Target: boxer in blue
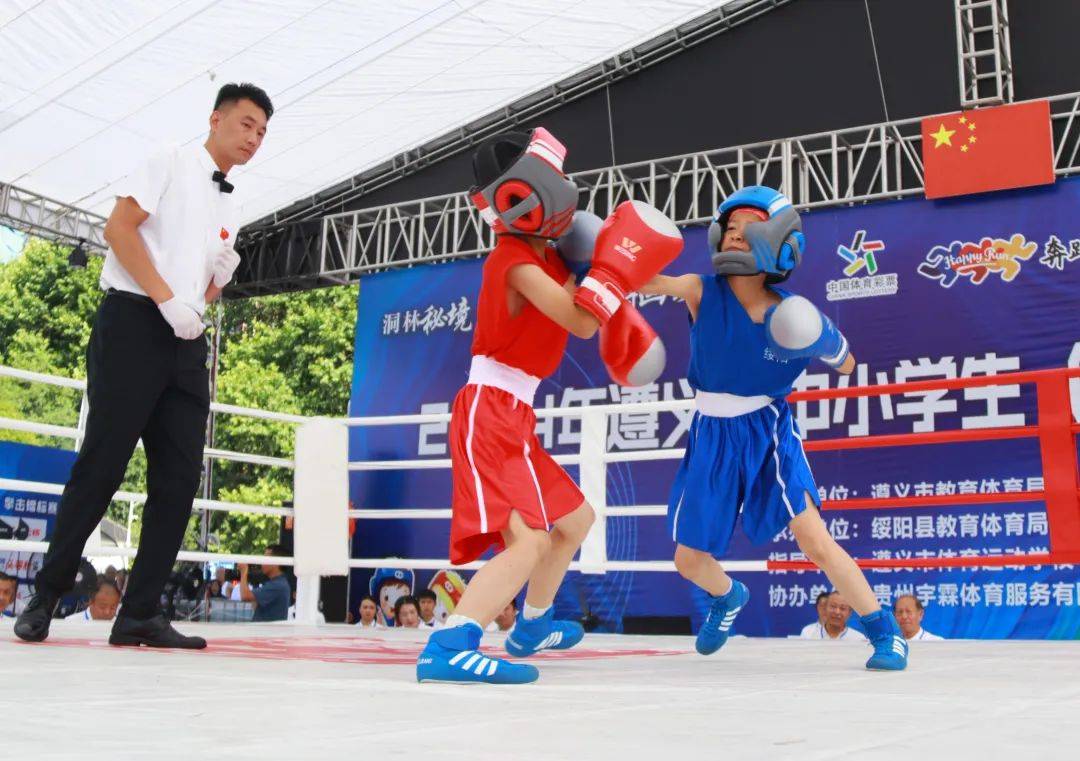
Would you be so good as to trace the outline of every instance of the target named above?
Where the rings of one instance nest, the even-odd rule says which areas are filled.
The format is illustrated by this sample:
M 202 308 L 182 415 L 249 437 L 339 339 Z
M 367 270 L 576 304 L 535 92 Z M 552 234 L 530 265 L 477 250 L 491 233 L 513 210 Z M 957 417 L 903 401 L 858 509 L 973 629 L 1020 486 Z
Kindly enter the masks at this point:
M 891 612 L 881 607 L 861 570 L 831 536 L 819 514 L 820 501 L 795 418 L 784 397 L 813 358 L 846 375 L 856 367 L 846 339 L 827 317 L 806 299 L 777 288 L 799 264 L 805 244 L 798 213 L 785 195 L 760 185 L 737 190 L 720 205 L 707 236 L 715 272 L 706 275 L 656 276 L 640 292 L 683 298 L 691 318 L 689 381 L 696 393 L 696 407 L 685 454 L 669 498 L 668 523 L 676 548 L 674 560 L 680 574 L 710 594 L 710 609 L 695 642 L 698 652 L 708 655 L 723 647 L 736 617 L 749 598 L 748 587 L 726 575 L 721 563 L 740 515 L 744 531 L 755 544 L 768 541 L 787 525 L 807 558 L 817 565 L 858 613 L 875 651 L 865 666 L 877 670 L 903 670 L 907 665 L 908 647 Z

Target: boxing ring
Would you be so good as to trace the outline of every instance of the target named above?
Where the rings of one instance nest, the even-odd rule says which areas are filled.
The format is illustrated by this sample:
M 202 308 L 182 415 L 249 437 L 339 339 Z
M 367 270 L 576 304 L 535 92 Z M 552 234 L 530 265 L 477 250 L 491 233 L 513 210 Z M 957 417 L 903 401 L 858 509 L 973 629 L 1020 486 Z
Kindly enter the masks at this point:
M 315 625 L 319 575 L 382 567 L 437 569 L 453 567 L 446 558 L 348 558 L 348 520 L 447 520 L 450 510 L 380 507 L 346 510 L 348 472 L 449 468 L 448 459 L 349 461 L 348 428 L 446 422 L 449 413 L 326 420 L 216 404 L 213 413 L 255 417 L 296 426 L 296 453 L 291 459 L 207 448 L 206 457 L 293 469 L 296 483 L 295 509 L 196 499 L 194 509 L 295 517 L 295 554 L 275 561 L 295 568 L 298 580 L 295 624 L 183 624 L 184 632 L 207 636 L 209 649 L 195 653 L 108 648 L 106 624 L 56 621 L 47 644 L 30 645 L 14 640 L 10 619 L 0 619 L 0 672 L 9 688 L 0 693 L 0 708 L 20 717 L 3 742 L 45 758 L 96 757 L 327 758 L 378 750 L 434 753 L 440 758 L 653 758 L 688 752 L 722 752 L 736 758 L 801 759 L 886 758 L 925 753 L 926 746 L 957 759 L 1021 757 L 1073 758 L 1080 735 L 1080 663 L 1074 642 L 960 641 L 913 643 L 909 670 L 886 675 L 864 671 L 865 644 L 737 637 L 710 659 L 694 654 L 690 637 L 590 634 L 573 652 L 540 655 L 541 682 L 524 688 L 417 685 L 412 668 L 426 634 L 418 630 L 368 631 L 340 625 Z M 876 447 L 923 446 L 1021 438 L 1038 440 L 1044 488 L 1013 493 L 825 500 L 823 509 L 906 509 L 1033 500 L 1046 503 L 1051 551 L 1039 554 L 941 558 L 857 558 L 863 568 L 987 567 L 1080 564 L 1080 487 L 1072 396 L 1080 399 L 1080 368 L 797 392 L 793 402 L 1008 384 L 1034 385 L 1038 422 L 1026 426 L 806 441 L 807 452 Z M 608 416 L 632 412 L 689 410 L 693 400 L 535 410 L 538 417 L 580 417 L 580 451 L 555 458 L 580 467 L 581 486 L 599 517 L 573 568 L 591 574 L 613 571 L 675 572 L 671 561 L 609 560 L 606 549 L 605 519 L 663 515 L 665 505 L 608 506 L 606 472 L 609 463 L 682 458 L 682 449 L 607 452 Z M 80 440 L 86 404 L 77 426 L 69 427 L 0 418 L 0 428 Z M 744 560 L 724 564 L 737 572 L 806 570 L 802 561 Z M 265 557 L 183 550 L 180 561 L 262 563 Z M 82 382 L 0 367 L 0 377 L 80 389 Z M 0 478 L 0 488 L 59 495 L 62 485 Z M 0 551 L 44 552 L 46 542 L 1 540 Z M 54 712 L 61 711 L 78 730 L 56 738 Z M 131 556 L 137 548 L 99 548 L 91 540 L 86 553 Z M 119 492 L 115 499 L 137 505 L 146 495 Z M 491 634 L 483 646 L 497 653 L 502 635 Z M 34 740 L 47 731 L 52 739 L 43 753 Z

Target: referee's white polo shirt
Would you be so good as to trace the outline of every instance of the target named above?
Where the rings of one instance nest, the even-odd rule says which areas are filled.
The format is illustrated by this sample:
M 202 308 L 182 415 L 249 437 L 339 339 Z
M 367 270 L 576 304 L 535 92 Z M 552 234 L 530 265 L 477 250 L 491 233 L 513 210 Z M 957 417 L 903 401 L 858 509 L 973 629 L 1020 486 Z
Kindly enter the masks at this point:
M 114 193 L 117 198 L 131 196 L 149 216 L 138 229 L 156 269 L 177 297 L 201 313 L 205 310 L 205 293 L 212 276 L 212 257 L 225 243 L 234 244 L 239 226 L 235 193 L 222 193 L 211 175 L 219 169 L 202 143 L 165 151 L 154 156 L 118 183 Z M 107 253 L 100 280 L 102 289 L 111 288 L 146 295 L 121 264 L 111 248 Z

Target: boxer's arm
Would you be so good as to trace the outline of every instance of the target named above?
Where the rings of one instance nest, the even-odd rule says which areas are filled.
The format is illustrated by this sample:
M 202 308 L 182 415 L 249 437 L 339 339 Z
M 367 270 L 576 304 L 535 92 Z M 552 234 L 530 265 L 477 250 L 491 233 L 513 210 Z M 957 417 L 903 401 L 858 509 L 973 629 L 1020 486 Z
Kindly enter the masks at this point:
M 139 206 L 132 196 L 118 198 L 104 228 L 104 236 L 122 266 L 149 297 L 159 304 L 169 301 L 174 295 L 170 287 L 157 271 L 141 237 L 138 232 L 138 228 L 150 215 Z
M 856 361 L 853 354 L 849 352 L 848 357 L 840 367 L 836 368 L 836 371 L 841 374 L 850 375 L 854 370 L 856 366 Z
M 638 291 L 647 295 L 664 295 L 682 299 L 686 304 L 692 316 L 696 319 L 697 312 L 701 301 L 703 290 L 701 278 L 693 274 L 674 276 L 656 275 Z
M 210 304 L 220 297 L 223 289 L 219 287 L 212 281 L 211 281 L 206 290 L 204 298 L 206 305 Z
M 573 296 L 563 286 L 556 282 L 539 266 L 532 264 L 519 264 L 512 267 L 507 273 L 507 283 L 523 297 L 550 319 L 560 325 L 578 338 L 589 339 L 595 334 L 599 326 L 599 320 L 586 310 L 575 305 Z

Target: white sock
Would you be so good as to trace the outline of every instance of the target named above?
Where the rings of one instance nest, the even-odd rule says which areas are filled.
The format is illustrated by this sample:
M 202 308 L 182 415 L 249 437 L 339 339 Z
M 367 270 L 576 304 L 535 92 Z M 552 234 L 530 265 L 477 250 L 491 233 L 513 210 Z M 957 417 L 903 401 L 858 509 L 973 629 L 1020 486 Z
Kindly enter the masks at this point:
M 530 620 L 539 618 L 546 614 L 551 607 L 550 605 L 543 608 L 536 608 L 526 603 L 524 606 L 523 614 L 524 620 Z
M 453 628 L 463 626 L 468 624 L 472 624 L 479 626 L 478 622 L 466 616 L 457 614 L 452 614 L 447 617 L 443 628 Z

